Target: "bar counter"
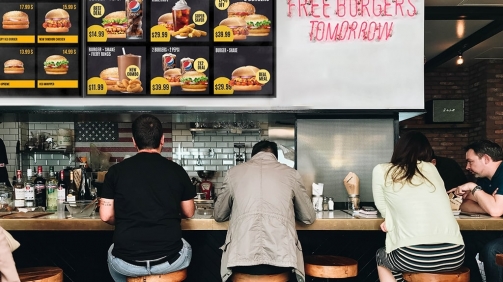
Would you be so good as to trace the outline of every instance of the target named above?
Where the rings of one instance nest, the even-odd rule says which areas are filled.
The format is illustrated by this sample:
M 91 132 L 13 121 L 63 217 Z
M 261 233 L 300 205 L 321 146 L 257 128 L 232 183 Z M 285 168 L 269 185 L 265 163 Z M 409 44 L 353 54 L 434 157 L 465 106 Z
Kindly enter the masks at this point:
M 50 215 L 31 219 L 4 219 L 0 218 L 0 226 L 7 230 L 16 231 L 104 231 L 113 230 L 114 227 L 101 221 L 98 215 L 90 218 L 68 218 L 58 219 L 56 215 Z M 331 212 L 317 212 L 317 220 L 311 225 L 306 225 L 297 221 L 297 230 L 335 230 L 358 231 L 379 231 L 383 219 L 379 216 L 375 218 L 363 218 L 357 215 L 353 216 L 339 210 Z M 498 218 L 482 215 L 479 217 L 460 215 L 456 217 L 462 231 L 499 231 L 503 230 L 503 218 Z M 227 230 L 228 226 L 228 222 L 216 222 L 211 216 L 205 215 L 205 216 L 196 214 L 192 219 L 182 219 L 181 224 L 183 230 L 205 231 L 220 230 Z

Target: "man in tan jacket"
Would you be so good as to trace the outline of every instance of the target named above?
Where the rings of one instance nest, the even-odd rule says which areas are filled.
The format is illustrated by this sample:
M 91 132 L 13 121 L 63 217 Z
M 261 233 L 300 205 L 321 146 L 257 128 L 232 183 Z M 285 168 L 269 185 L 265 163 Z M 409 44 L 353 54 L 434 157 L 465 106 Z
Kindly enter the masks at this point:
M 225 243 L 221 248 L 223 252 L 221 264 L 221 271 L 222 281 L 226 281 L 231 276 L 233 271 L 256 275 L 277 274 L 285 272 L 292 272 L 292 281 L 305 281 L 304 267 L 302 249 L 296 231 L 296 219 L 306 224 L 312 224 L 316 217 L 312 202 L 305 189 L 300 175 L 296 170 L 278 162 L 277 158 L 278 154 L 277 144 L 269 141 L 260 141 L 253 147 L 251 160 L 230 169 L 225 178 L 222 189 L 215 202 L 214 217 L 217 222 L 230 221 Z
M 12 254 L 12 252 L 6 232 L 1 226 L 0 229 L 0 282 L 18 282 L 20 281 Z M 15 240 L 14 243 L 18 243 Z

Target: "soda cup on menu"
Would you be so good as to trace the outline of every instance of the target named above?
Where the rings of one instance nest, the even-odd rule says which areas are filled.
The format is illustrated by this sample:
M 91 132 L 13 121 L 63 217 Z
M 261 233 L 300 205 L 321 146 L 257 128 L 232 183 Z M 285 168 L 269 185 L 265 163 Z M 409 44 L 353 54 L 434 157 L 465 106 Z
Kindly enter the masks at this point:
M 194 59 L 190 58 L 184 58 L 180 60 L 181 69 L 182 75 L 186 72 L 190 71 L 194 71 L 195 70 L 193 66 Z
M 125 0 L 127 25 L 126 36 L 127 39 L 141 39 L 143 36 L 142 24 L 143 8 L 143 0 Z
M 162 55 L 162 65 L 163 71 L 167 71 L 165 70 L 176 68 L 176 63 L 175 58 L 176 60 L 176 55 L 171 53 L 167 53 Z
M 185 0 L 179 0 L 172 9 L 174 28 L 175 32 L 187 25 L 189 25 L 190 13 L 191 8 L 188 6 Z

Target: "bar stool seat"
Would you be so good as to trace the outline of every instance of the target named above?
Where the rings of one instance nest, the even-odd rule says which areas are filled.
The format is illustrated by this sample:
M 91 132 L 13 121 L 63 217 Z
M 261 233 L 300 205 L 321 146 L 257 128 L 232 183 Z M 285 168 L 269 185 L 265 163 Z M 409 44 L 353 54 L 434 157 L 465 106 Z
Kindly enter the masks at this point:
M 22 268 L 17 270 L 21 282 L 63 282 L 63 270 L 58 267 L 33 267 L 31 268 Z
M 405 281 L 410 282 L 470 282 L 470 269 L 464 266 L 456 270 L 451 271 L 432 273 L 403 273 L 403 277 Z
M 496 254 L 496 264 L 500 266 L 503 266 L 503 254 Z
M 311 255 L 304 258 L 305 267 L 305 271 L 306 275 L 313 277 L 320 278 L 344 278 L 353 277 L 357 276 L 358 270 L 358 262 L 353 259 L 345 257 L 328 255 Z
M 266 275 L 255 275 L 240 273 L 234 272 L 231 278 L 233 282 L 288 282 L 290 273 L 286 272 L 278 274 Z
M 183 269 L 171 273 L 155 275 L 144 276 L 136 277 L 129 277 L 127 278 L 127 282 L 180 282 L 185 280 L 187 276 L 187 269 Z

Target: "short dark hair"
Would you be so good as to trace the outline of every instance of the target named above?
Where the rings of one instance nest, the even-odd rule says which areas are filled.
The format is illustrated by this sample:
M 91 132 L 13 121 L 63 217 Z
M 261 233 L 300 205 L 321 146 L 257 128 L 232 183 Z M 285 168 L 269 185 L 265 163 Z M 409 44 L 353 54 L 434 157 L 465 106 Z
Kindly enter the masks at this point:
M 163 131 L 162 124 L 158 118 L 152 115 L 148 114 L 142 114 L 133 121 L 132 126 L 132 131 L 133 137 L 137 146 L 139 150 L 144 149 L 154 149 L 160 147 L 161 138 L 163 135 Z
M 479 140 L 472 143 L 465 147 L 465 152 L 466 152 L 471 149 L 473 150 L 476 155 L 480 158 L 484 155 L 487 154 L 495 162 L 503 160 L 503 150 L 498 144 L 488 140 Z
M 270 152 L 274 154 L 277 159 L 278 157 L 278 150 L 277 145 L 275 142 L 266 140 L 261 140 L 263 141 L 260 141 L 253 146 L 252 153 L 252 157 L 256 154 L 262 151 Z

